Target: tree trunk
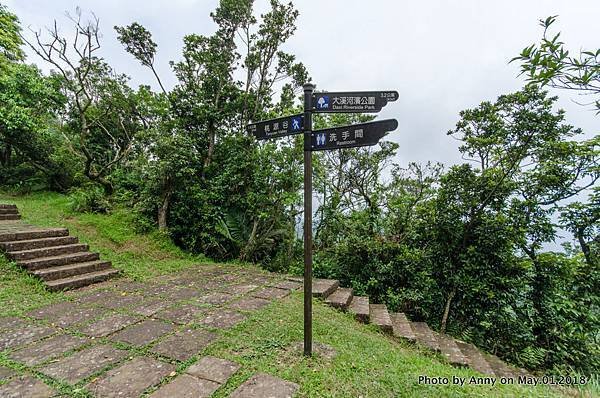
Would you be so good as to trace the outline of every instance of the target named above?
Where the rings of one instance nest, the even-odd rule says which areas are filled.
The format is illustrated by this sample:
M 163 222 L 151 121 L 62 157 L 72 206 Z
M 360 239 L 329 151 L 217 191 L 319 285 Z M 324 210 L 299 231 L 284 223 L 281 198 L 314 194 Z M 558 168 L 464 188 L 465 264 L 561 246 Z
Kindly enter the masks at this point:
M 158 209 L 158 222 L 159 230 L 163 231 L 167 229 L 168 225 L 167 220 L 168 209 L 170 204 L 170 199 L 173 191 L 172 180 L 168 175 L 164 180 L 161 196 L 161 203 Z
M 102 177 L 98 177 L 97 180 L 103 188 L 106 195 L 111 197 L 114 192 L 114 188 L 112 184 L 107 180 Z
M 588 243 L 585 239 L 585 230 L 583 227 L 579 227 L 576 231 L 576 236 L 580 245 L 583 254 L 587 264 L 590 266 L 592 266 L 593 261 L 590 247 Z
M 0 162 L 3 166 L 7 167 L 11 166 L 12 147 L 10 143 L 6 142 L 4 150 L 1 157 Z
M 451 303 L 456 293 L 456 288 L 453 288 L 451 292 L 449 294 L 447 298 L 443 315 L 441 322 L 440 330 L 441 334 L 446 332 L 447 322 L 448 320 Z
M 253 252 L 253 247 L 255 242 L 258 228 L 258 221 L 255 220 L 253 223 L 253 227 L 251 233 L 245 246 L 240 253 L 240 255 L 239 259 L 242 261 L 247 261 L 249 253 Z
M 204 166 L 202 172 L 202 179 L 204 180 L 206 173 L 206 169 L 210 166 L 212 159 L 214 151 L 215 141 L 215 137 L 216 135 L 214 129 L 214 125 L 212 121 L 210 121 L 208 127 L 209 139 L 207 155 L 204 162 Z

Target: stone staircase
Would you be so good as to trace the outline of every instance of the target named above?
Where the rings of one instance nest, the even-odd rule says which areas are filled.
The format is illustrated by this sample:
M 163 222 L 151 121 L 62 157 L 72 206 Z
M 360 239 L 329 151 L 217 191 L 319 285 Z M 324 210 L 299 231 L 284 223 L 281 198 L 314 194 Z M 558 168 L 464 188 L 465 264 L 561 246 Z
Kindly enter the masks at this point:
M 20 215 L 15 205 L 12 205 L 0 204 L 0 221 L 16 220 L 20 220 Z
M 391 336 L 409 341 L 428 349 L 442 354 L 451 365 L 458 367 L 469 367 L 479 372 L 490 376 L 501 377 L 512 377 L 516 381 L 520 375 L 532 377 L 526 370 L 514 368 L 493 355 L 485 353 L 473 345 L 432 330 L 425 322 L 412 322 L 402 313 L 389 313 L 385 304 L 373 304 L 369 302 L 369 297 L 354 296 L 352 289 L 340 287 L 339 281 L 328 279 L 313 279 L 313 297 L 323 299 L 325 303 L 337 309 L 351 312 L 359 322 L 374 324 L 381 330 Z
M 16 205 L 0 204 L 0 250 L 5 252 L 6 256 L 34 275 L 42 279 L 48 289 L 54 291 L 73 289 L 106 280 L 118 274 L 110 262 L 100 260 L 99 254 L 90 252 L 87 244 L 79 243 L 78 238 L 69 235 L 69 231 L 64 228 L 41 228 L 21 222 Z

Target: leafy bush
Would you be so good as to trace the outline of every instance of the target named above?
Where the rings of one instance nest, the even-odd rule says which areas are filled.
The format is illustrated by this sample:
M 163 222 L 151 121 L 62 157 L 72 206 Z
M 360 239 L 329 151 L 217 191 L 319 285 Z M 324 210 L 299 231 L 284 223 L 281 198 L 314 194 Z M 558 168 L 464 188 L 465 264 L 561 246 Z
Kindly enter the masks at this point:
M 101 187 L 94 185 L 88 185 L 86 186 L 72 190 L 70 194 L 70 207 L 74 212 L 85 213 L 108 213 L 110 209 L 110 204 L 105 195 L 104 191 Z

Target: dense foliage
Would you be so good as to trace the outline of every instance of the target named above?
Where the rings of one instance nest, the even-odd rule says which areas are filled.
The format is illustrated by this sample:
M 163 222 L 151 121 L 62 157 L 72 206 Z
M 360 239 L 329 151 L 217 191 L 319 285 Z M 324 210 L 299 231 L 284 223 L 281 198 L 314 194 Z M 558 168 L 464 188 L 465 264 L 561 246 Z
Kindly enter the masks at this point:
M 585 52 L 581 60 L 567 57 L 557 36 L 552 40 L 544 36 L 541 46 L 527 47 L 519 58 L 532 83 L 521 90 L 461 112 L 457 125 L 448 133 L 461 142 L 460 151 L 466 163 L 446 168 L 439 164 L 410 164 L 406 169 L 393 163 L 398 145 L 386 141 L 375 147 L 314 154 L 314 183 L 318 206 L 314 215 L 315 275 L 340 279 L 343 284 L 446 332 L 464 338 L 521 366 L 535 369 L 574 370 L 592 375 L 600 370 L 600 270 L 599 136 L 583 140 L 581 131 L 565 123 L 564 111 L 555 111 L 555 99 L 538 86 L 548 84 L 597 92 L 597 52 Z M 305 67 L 281 47 L 293 34 L 298 13 L 293 5 L 272 0 L 266 14 L 255 17 L 252 0 L 222 0 L 211 16 L 216 28 L 212 35 L 185 35 L 181 60 L 170 63 L 177 83 L 166 88 L 157 72 L 158 47 L 150 31 L 138 22 L 114 27 L 125 50 L 154 75 L 160 91 L 144 86 L 134 88 L 101 57 L 100 23 L 95 17 L 87 21 L 80 10 L 68 19 L 74 34 L 65 36 L 57 25 L 26 40 L 21 34 L 18 18 L 0 6 L 0 186 L 19 191 L 35 189 L 70 190 L 74 211 L 108 212 L 115 204 L 134 208 L 141 228 L 158 228 L 184 249 L 218 259 L 256 262 L 271 270 L 301 272 L 302 144 L 299 136 L 259 144 L 244 131 L 247 122 L 298 112 L 301 85 L 311 80 Z M 335 115 L 314 117 L 317 128 L 368 121 L 370 115 Z M 55 71 L 46 76 L 24 60 L 23 42 Z M 547 250 L 560 233 L 573 237 L 561 252 Z M 546 30 L 555 19 L 545 20 Z

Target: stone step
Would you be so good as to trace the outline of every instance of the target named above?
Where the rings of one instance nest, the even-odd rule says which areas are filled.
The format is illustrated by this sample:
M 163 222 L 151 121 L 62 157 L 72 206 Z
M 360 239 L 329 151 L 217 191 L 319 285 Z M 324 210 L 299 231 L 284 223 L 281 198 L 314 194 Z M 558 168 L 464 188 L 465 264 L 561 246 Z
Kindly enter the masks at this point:
M 439 343 L 441 353 L 445 356 L 451 365 L 458 367 L 464 367 L 468 366 L 468 360 L 462 352 L 452 337 L 446 334 L 439 333 L 433 332 L 437 339 Z
M 411 325 L 416 337 L 416 341 L 421 344 L 432 350 L 436 351 L 440 351 L 440 346 L 438 340 L 429 327 L 426 322 L 412 322 Z
M 518 376 L 523 376 L 531 378 L 534 377 L 532 374 L 525 369 L 521 368 L 515 368 L 513 371 L 513 372 L 518 379 Z
M 70 277 L 46 282 L 47 288 L 52 291 L 56 291 L 72 289 L 85 286 L 106 280 L 119 274 L 119 271 L 115 269 L 104 270 Z
M 379 327 L 383 331 L 387 333 L 393 333 L 393 327 L 391 319 L 385 304 L 370 304 L 370 323 L 375 325 Z
M 455 340 L 457 345 L 467 360 L 469 367 L 481 373 L 492 376 L 496 376 L 495 375 L 491 367 L 487 361 L 483 356 L 480 350 L 473 345 L 459 340 Z
M 353 289 L 349 288 L 338 288 L 326 298 L 325 303 L 335 308 L 343 310 L 347 309 L 353 297 Z
M 511 377 L 515 378 L 519 377 L 515 373 L 513 369 L 511 368 L 499 358 L 494 355 L 485 353 L 483 355 L 485 359 L 488 363 L 492 369 L 494 374 L 498 377 Z
M 41 238 L 30 240 L 25 240 L 5 242 L 0 242 L 0 248 L 8 252 L 22 251 L 27 250 L 50 247 L 61 246 L 78 243 L 78 238 L 70 236 L 61 236 L 59 237 Z
M 404 313 L 392 313 L 391 316 L 393 328 L 393 332 L 394 336 L 405 339 L 409 341 L 414 342 L 416 338 L 415 334 L 411 326 L 411 324 Z
M 350 304 L 349 311 L 354 314 L 355 318 L 361 322 L 365 323 L 369 322 L 369 296 L 354 296 Z
M 312 284 L 312 292 L 314 297 L 323 298 L 327 297 L 334 291 L 339 287 L 339 280 L 323 279 L 313 279 Z
M 64 228 L 50 228 L 48 229 L 36 229 L 14 232 L 0 232 L 0 242 L 15 241 L 24 240 L 28 240 L 52 237 L 65 236 L 69 235 L 68 229 Z
M 93 261 L 97 260 L 100 258 L 98 253 L 86 252 L 79 252 L 75 253 L 56 256 L 44 257 L 28 260 L 17 261 L 18 265 L 22 266 L 30 271 L 34 271 L 51 267 L 60 266 L 77 263 Z
M 22 217 L 18 214 L 0 214 L 0 221 L 7 220 L 20 220 L 21 218 Z
M 19 214 L 17 209 L 15 208 L 0 208 L 0 214 Z
M 84 262 L 42 269 L 33 272 L 33 274 L 39 277 L 43 280 L 48 281 L 67 278 L 78 275 L 105 270 L 111 268 L 111 263 L 106 261 L 92 261 L 88 262 Z
M 74 253 L 88 251 L 88 244 L 71 244 L 69 245 L 58 246 L 47 248 L 43 248 L 28 250 L 12 252 L 7 253 L 8 257 L 12 259 L 17 261 L 22 260 L 27 260 L 37 258 L 55 256 Z
M 17 206 L 14 204 L 0 204 L 0 209 L 17 209 Z

